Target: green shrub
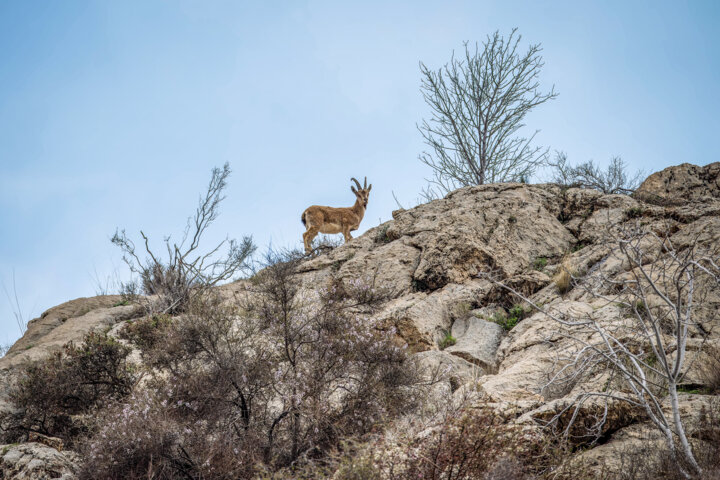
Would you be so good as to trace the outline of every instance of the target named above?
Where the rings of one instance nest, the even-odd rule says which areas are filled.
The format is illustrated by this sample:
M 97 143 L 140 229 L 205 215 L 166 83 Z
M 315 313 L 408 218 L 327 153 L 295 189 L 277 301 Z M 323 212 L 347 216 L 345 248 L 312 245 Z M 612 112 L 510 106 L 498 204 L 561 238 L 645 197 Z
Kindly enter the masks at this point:
M 547 266 L 548 261 L 546 257 L 539 257 L 534 260 L 533 264 L 533 268 L 536 270 L 541 271 Z
M 588 245 L 583 242 L 579 242 L 572 246 L 571 252 L 574 253 L 581 250 L 587 246 Z
M 512 330 L 517 324 L 527 316 L 527 312 L 523 306 L 519 304 L 515 304 L 509 309 L 508 313 L 496 313 L 491 319 L 493 322 L 498 324 L 508 331 Z
M 507 331 L 509 331 L 516 326 L 518 321 L 516 317 L 509 317 L 503 313 L 496 313 L 491 320 L 501 326 Z
M 444 338 L 439 342 L 439 346 L 440 350 L 444 350 L 444 349 L 456 344 L 456 338 L 452 336 L 452 335 L 449 330 L 445 334 Z
M 388 243 L 392 241 L 392 238 L 389 237 L 387 233 L 390 226 L 389 224 L 385 224 L 378 229 L 375 239 L 375 243 L 378 243 L 383 244 Z
M 645 303 L 641 300 L 637 299 L 634 303 L 634 307 L 637 312 L 642 315 L 646 312 L 646 307 Z
M 524 307 L 520 304 L 516 304 L 511 307 L 509 311 L 509 315 L 510 317 L 514 317 L 518 319 L 518 321 L 523 319 L 525 316 L 525 312 L 526 314 Z

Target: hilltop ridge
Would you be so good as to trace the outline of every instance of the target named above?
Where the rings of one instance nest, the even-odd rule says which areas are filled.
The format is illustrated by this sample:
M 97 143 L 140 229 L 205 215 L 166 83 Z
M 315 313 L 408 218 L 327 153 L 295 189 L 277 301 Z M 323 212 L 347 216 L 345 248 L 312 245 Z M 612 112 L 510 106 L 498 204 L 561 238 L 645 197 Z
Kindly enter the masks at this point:
M 302 288 L 312 290 L 336 281 L 346 285 L 367 280 L 392 292 L 372 317 L 428 369 L 441 367 L 444 375 L 431 391 L 433 398 L 480 402 L 504 413 L 510 422 L 532 430 L 564 410 L 582 390 L 606 381 L 602 376 L 590 376 L 564 390 L 547 388 L 560 351 L 571 344 L 557 335 L 557 323 L 511 295 L 498 281 L 512 288 L 536 303 L 573 318 L 584 317 L 609 325 L 622 323 L 629 314 L 620 307 L 595 296 L 583 285 L 599 275 L 617 280 L 627 273 L 626 265 L 613 256 L 612 237 L 622 228 L 636 225 L 671 240 L 676 248 L 720 246 L 720 162 L 700 167 L 684 163 L 650 175 L 632 197 L 548 184 L 495 184 L 461 188 L 440 199 L 392 214 L 393 219 L 371 229 L 346 244 L 298 263 L 297 276 Z M 25 334 L 0 360 L 0 411 L 15 409 L 7 395 L 17 370 L 27 362 L 39 360 L 70 342 L 80 343 L 87 332 L 104 330 L 115 336 L 127 321 L 144 316 L 141 307 L 122 304 L 120 295 L 73 300 L 52 308 L 30 322 Z M 603 442 L 577 454 L 590 464 L 618 472 L 617 451 L 639 448 L 641 443 L 663 444 L 648 420 L 625 406 L 613 405 L 602 428 Z M 0 478 L 74 478 L 79 460 L 76 453 L 52 447 L 36 437 L 35 441 L 0 447 Z M 697 357 L 684 382 L 689 390 L 701 392 L 707 385 L 705 343 L 720 348 L 720 291 L 708 289 L 687 349 Z M 690 393 L 680 396 L 690 436 L 700 431 L 701 412 L 708 410 L 717 395 Z M 228 298 L 246 294 L 244 279 L 218 288 Z M 557 276 L 569 267 L 578 278 L 577 284 L 559 286 Z M 582 420 L 597 415 L 597 405 L 590 402 L 576 411 Z M 648 247 L 661 256 L 662 245 Z M 453 336 L 453 345 L 442 344 L 447 336 Z M 136 350 L 133 362 L 143 362 Z

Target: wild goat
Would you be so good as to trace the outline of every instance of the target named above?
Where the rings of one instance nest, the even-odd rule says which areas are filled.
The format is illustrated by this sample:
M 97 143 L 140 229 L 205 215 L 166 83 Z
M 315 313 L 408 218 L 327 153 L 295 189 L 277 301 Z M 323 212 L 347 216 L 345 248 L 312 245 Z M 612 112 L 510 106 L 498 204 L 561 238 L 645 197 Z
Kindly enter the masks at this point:
M 311 243 L 318 233 L 332 234 L 343 233 L 345 242 L 352 238 L 350 232 L 358 229 L 364 215 L 372 185 L 367 186 L 367 178 L 365 177 L 363 188 L 355 178 L 350 178 L 358 187 L 351 186 L 351 191 L 356 195 L 356 202 L 352 207 L 340 208 L 314 205 L 309 207 L 303 212 L 301 219 L 307 230 L 303 235 L 304 245 L 306 253 L 311 253 Z

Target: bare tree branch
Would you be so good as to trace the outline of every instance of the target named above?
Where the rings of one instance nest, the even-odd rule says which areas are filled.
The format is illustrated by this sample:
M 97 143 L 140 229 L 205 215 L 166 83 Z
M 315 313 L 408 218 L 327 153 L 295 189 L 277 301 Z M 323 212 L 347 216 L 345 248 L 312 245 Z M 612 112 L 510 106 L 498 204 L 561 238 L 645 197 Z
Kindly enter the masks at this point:
M 642 409 L 650 420 L 663 435 L 682 475 L 687 478 L 699 477 L 702 472 L 693 454 L 680 413 L 678 388 L 693 361 L 688 361 L 687 342 L 693 331 L 702 336 L 697 319 L 699 284 L 704 284 L 703 290 L 720 286 L 720 271 L 715 251 L 694 244 L 681 250 L 677 249 L 667 237 L 661 237 L 638 224 L 618 226 L 606 242 L 613 256 L 622 261 L 625 271 L 613 277 L 598 270 L 583 279 L 573 278 L 573 284 L 593 297 L 607 300 L 624 309 L 631 317 L 614 321 L 591 314 L 581 317 L 571 317 L 554 307 L 541 306 L 515 289 L 484 274 L 483 276 L 520 298 L 558 326 L 552 337 L 565 340 L 563 350 L 558 351 L 555 369 L 546 386 L 575 386 L 590 375 L 607 375 L 603 390 L 580 391 L 574 400 L 551 419 L 551 424 L 570 414 L 562 434 L 567 437 L 582 405 L 590 399 L 596 399 L 604 403 L 606 413 L 609 401 L 620 401 Z M 599 435 L 607 413 L 599 415 L 598 423 L 590 429 Z
M 626 162 L 617 156 L 612 158 L 606 172 L 601 170 L 592 160 L 573 167 L 567 162 L 567 156 L 565 152 L 556 152 L 555 159 L 547 164 L 553 168 L 553 182 L 565 187 L 588 188 L 598 190 L 608 194 L 631 194 L 636 190 L 644 176 L 644 171 L 638 171 L 633 174 L 628 174 Z
M 235 274 L 248 268 L 248 260 L 255 249 L 251 237 L 246 236 L 239 242 L 233 239 L 225 239 L 206 253 L 198 253 L 202 237 L 209 227 L 218 217 L 220 204 L 224 198 L 223 192 L 227 184 L 227 178 L 231 172 L 227 162 L 222 169 L 214 167 L 207 189 L 200 197 L 195 214 L 189 218 L 180 243 L 172 243 L 169 236 L 164 239 L 167 259 L 163 260 L 151 250 L 148 236 L 140 231 L 147 257 L 143 262 L 138 254 L 134 243 L 127 236 L 124 230 L 115 233 L 111 241 L 123 251 L 123 259 L 132 272 L 139 275 L 143 293 L 158 296 L 159 304 L 147 305 L 148 309 L 165 313 L 174 313 L 184 309 L 189 303 L 191 297 L 232 278 Z M 134 297 L 138 287 L 131 282 L 123 286 L 124 293 Z M 226 254 L 218 259 L 217 255 L 224 246 L 227 250 Z M 190 243 L 184 246 L 189 237 Z
M 548 151 L 531 145 L 537 131 L 528 138 L 518 136 L 518 132 L 525 126 L 524 119 L 527 113 L 540 104 L 557 97 L 554 87 L 547 93 L 541 93 L 538 78 L 543 65 L 540 45 L 531 45 L 524 55 L 517 52 L 520 37 L 514 28 L 507 40 L 496 32 L 482 44 L 482 49 L 476 44 L 473 52 L 466 41 L 464 58 L 458 60 L 453 53 L 450 63 L 435 72 L 421 62 L 421 92 L 432 113 L 429 120 L 424 120 L 417 127 L 431 151 L 420 154 L 420 160 L 434 169 L 434 177 L 428 181 L 440 192 L 430 190 L 423 193 L 426 198 L 434 197 L 463 186 L 527 179 L 546 158 Z

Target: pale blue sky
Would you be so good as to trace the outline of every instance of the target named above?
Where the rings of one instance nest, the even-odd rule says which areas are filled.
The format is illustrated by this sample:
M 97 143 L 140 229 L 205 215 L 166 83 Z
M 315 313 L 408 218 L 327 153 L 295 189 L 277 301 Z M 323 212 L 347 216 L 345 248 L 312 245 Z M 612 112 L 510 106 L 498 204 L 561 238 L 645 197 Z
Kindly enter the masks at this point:
M 537 143 L 567 152 L 572 162 L 593 159 L 604 164 L 613 154 L 648 172 L 683 162 L 703 164 L 719 160 L 715 140 L 720 128 L 720 53 L 720 3 L 714 1 L 492 2 L 351 2 L 19 1 L 0 0 L 0 281 L 12 291 L 13 270 L 23 313 L 35 315 L 65 300 L 95 294 L 94 276 L 127 275 L 119 253 L 108 241 L 117 226 L 134 236 L 141 227 L 154 239 L 180 232 L 213 168 L 229 161 L 233 171 L 222 213 L 207 240 L 252 234 L 259 245 L 301 246 L 300 212 L 309 204 L 351 205 L 350 176 L 367 176 L 374 186 L 361 231 L 388 219 L 395 206 L 391 191 L 410 205 L 431 172 L 416 159 L 423 146 L 415 125 L 428 112 L 419 92 L 418 60 L 439 68 L 465 40 L 480 41 L 497 29 L 505 33 L 518 26 L 524 42 L 543 43 L 545 63 L 542 80 L 561 92 L 558 99 L 537 109 L 527 120 L 530 127 L 541 129 Z M 20 336 L 9 304 L 0 289 L 0 343 L 10 343 Z

